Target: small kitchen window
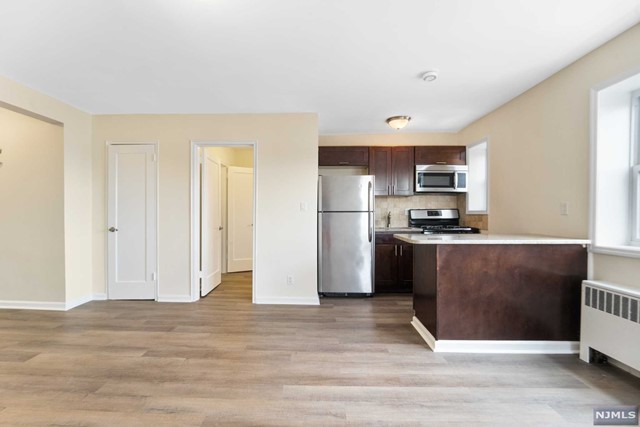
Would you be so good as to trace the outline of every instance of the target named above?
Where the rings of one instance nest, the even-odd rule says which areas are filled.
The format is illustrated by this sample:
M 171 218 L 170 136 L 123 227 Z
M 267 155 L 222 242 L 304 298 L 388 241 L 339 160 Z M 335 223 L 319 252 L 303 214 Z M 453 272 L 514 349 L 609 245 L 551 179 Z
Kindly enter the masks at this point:
M 468 146 L 466 155 L 468 167 L 468 188 L 466 202 L 466 214 L 489 214 L 489 179 L 488 156 L 488 139 L 485 138 Z

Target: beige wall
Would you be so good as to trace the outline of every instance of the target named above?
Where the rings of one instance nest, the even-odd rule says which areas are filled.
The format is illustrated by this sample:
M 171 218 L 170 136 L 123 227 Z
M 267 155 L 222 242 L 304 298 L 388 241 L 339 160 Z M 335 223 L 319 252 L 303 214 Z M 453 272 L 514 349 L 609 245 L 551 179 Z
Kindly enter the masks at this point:
M 207 147 L 206 149 L 208 153 L 210 153 L 222 163 L 227 166 L 247 167 L 252 169 L 253 165 L 253 149 L 251 148 L 214 147 Z
M 94 292 L 105 293 L 105 161 L 105 141 L 159 141 L 159 240 L 160 244 L 159 261 L 160 298 L 189 296 L 190 291 L 190 140 L 214 142 L 243 141 L 256 141 L 257 159 L 255 170 L 257 179 L 256 230 L 256 243 L 257 259 L 254 281 L 258 302 L 317 302 L 316 217 L 317 151 L 317 116 L 313 114 L 275 114 L 269 115 L 111 115 L 94 117 L 93 189 L 94 241 Z M 286 275 L 294 276 L 295 286 L 286 286 Z M 306 203 L 308 208 L 304 213 L 300 209 L 300 203 Z
M 0 168 L 0 280 L 0 301 L 11 301 L 65 302 L 64 239 L 64 200 L 63 127 L 0 107 L 0 160 L 3 164 Z
M 64 198 L 64 261 L 65 291 L 64 300 L 68 307 L 87 300 L 91 297 L 91 167 L 91 116 L 66 104 L 28 88 L 4 77 L 0 77 L 0 103 L 9 105 L 36 114 L 63 124 Z
M 362 134 L 340 135 L 320 135 L 319 140 L 319 146 L 401 146 L 424 145 L 460 145 L 459 136 L 455 133 L 404 133 L 376 134 Z
M 467 145 L 487 136 L 490 142 L 490 231 L 501 233 L 531 233 L 573 237 L 588 237 L 589 134 L 590 88 L 640 66 L 640 24 L 587 55 L 535 87 L 460 131 L 460 142 Z M 595 279 L 608 280 L 639 287 L 640 260 L 594 255 L 593 270 Z M 560 216 L 560 204 L 563 200 L 570 202 L 570 216 Z

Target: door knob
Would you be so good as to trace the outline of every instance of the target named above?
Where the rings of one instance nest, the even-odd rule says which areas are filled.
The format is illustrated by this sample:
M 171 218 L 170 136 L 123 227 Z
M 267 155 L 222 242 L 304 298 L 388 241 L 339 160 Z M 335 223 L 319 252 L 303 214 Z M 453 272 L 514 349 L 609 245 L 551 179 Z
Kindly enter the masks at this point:
M 223 227 L 221 226 L 219 226 L 218 230 L 223 230 Z
M 118 229 L 114 227 L 111 227 L 107 230 L 110 232 L 117 232 L 118 230 Z

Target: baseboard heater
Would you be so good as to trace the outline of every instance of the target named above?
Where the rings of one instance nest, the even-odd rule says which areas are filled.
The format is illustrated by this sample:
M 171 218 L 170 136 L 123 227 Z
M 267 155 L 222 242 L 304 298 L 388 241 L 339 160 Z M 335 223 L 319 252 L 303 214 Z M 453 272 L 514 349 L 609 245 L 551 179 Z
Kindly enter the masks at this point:
M 594 350 L 636 370 L 640 370 L 640 291 L 635 289 L 605 282 L 585 280 L 582 284 L 580 358 L 589 363 Z

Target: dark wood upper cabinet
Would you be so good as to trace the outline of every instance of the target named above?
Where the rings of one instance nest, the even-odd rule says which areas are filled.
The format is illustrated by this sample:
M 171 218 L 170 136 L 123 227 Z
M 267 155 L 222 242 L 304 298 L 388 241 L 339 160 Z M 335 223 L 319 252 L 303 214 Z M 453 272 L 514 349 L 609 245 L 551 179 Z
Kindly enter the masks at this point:
M 369 166 L 369 147 L 365 146 L 351 146 L 333 147 L 319 147 L 319 166 Z
M 408 147 L 392 147 L 392 195 L 399 196 L 410 196 L 414 194 L 414 180 L 415 174 L 414 151 L 414 146 Z
M 466 165 L 466 146 L 415 146 L 415 165 L 447 164 L 448 165 Z
M 408 196 L 413 195 L 414 167 L 414 146 L 404 146 L 402 147 L 370 147 L 369 160 L 369 173 L 375 176 L 375 190 L 374 194 L 378 196 Z

